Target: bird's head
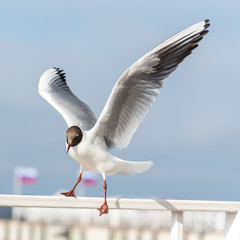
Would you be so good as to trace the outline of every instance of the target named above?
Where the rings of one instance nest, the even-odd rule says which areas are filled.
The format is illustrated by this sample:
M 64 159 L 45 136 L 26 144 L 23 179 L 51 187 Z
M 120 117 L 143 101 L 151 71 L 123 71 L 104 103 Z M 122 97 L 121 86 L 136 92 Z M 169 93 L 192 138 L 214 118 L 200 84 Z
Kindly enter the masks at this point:
M 82 139 L 82 133 L 81 129 L 77 126 L 71 126 L 71 127 L 67 129 L 66 134 L 66 141 L 68 145 L 67 150 L 67 154 L 68 152 L 71 146 L 72 147 L 73 147 L 80 143 Z

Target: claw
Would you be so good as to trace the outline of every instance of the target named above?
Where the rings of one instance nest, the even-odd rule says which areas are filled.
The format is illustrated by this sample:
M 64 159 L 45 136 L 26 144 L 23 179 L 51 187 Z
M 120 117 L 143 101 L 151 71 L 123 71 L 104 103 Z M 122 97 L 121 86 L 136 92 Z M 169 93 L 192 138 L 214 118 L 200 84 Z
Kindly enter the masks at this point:
M 75 197 L 76 199 L 76 196 L 74 192 L 75 191 L 70 191 L 68 192 L 64 192 L 60 194 L 67 196 L 65 197 Z
M 103 214 L 108 214 L 109 209 L 107 203 L 104 203 L 102 206 L 97 209 L 98 210 L 100 211 L 99 217 L 100 216 Z

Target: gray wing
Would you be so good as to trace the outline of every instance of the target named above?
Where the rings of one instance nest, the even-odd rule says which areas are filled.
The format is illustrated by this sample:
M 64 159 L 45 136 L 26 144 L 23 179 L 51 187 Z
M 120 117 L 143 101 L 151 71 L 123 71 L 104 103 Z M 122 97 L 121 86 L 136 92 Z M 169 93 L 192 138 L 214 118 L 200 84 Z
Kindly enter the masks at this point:
M 158 88 L 162 87 L 163 81 L 166 78 L 177 68 L 178 64 L 184 60 L 184 58 L 191 54 L 192 50 L 198 46 L 198 43 L 208 31 L 207 29 L 210 25 L 208 20 L 197 23 L 170 38 L 161 44 L 141 58 L 128 69 L 123 74 L 117 82 L 113 89 L 109 98 L 96 124 L 92 130 L 95 135 L 104 138 L 109 149 L 110 147 L 123 148 L 127 146 L 138 126 L 145 116 L 159 92 Z
M 74 125 L 78 126 L 85 131 L 91 129 L 95 124 L 97 120 L 97 117 L 89 107 L 89 106 L 80 100 L 72 93 L 70 89 L 66 83 L 65 75 L 62 70 L 56 68 L 52 68 L 44 72 L 39 81 L 38 89 L 40 95 L 52 105 L 63 117 L 67 123 L 69 127 Z

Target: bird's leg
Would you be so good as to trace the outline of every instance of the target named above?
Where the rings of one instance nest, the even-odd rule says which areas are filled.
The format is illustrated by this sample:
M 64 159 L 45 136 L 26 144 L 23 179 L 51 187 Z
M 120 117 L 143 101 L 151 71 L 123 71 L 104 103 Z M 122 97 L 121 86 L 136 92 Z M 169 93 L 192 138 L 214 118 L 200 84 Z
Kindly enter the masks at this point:
M 100 215 L 98 216 L 101 216 L 103 214 L 108 214 L 109 209 L 107 203 L 106 196 L 107 186 L 105 178 L 104 181 L 104 202 L 102 206 L 97 209 L 100 211 Z
M 76 196 L 74 192 L 75 189 L 78 184 L 81 180 L 82 176 L 82 172 L 81 171 L 78 179 L 76 183 L 72 189 L 68 192 L 66 192 L 60 193 L 66 196 L 67 197 L 75 197 L 76 199 Z

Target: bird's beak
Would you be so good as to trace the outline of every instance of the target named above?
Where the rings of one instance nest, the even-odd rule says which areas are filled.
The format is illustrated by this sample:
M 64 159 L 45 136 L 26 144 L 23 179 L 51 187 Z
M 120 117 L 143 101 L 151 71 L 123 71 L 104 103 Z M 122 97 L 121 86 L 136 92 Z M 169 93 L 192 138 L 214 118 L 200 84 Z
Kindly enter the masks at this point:
M 67 154 L 69 150 L 71 146 L 71 145 L 72 144 L 68 143 L 67 152 Z

